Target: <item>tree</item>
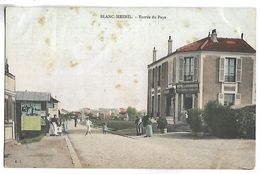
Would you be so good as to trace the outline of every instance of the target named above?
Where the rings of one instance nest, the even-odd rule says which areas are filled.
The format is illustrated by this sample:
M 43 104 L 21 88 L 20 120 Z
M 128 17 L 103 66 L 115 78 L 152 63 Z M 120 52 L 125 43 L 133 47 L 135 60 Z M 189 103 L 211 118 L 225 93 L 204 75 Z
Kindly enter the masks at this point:
M 196 108 L 192 108 L 187 111 L 188 113 L 188 117 L 187 121 L 190 126 L 190 129 L 191 127 L 192 131 L 197 132 L 203 132 L 204 129 L 205 131 L 205 126 L 202 124 L 204 123 L 203 116 L 203 110 Z
M 129 106 L 127 109 L 128 117 L 129 115 L 129 120 L 133 121 L 133 119 L 134 121 L 137 116 L 138 118 L 138 112 L 136 108 Z
M 220 104 L 216 101 L 209 101 L 205 107 L 204 116 L 205 121 L 209 129 L 212 134 L 218 137 L 236 137 L 237 133 L 237 129 L 236 122 L 235 114 L 234 110 L 227 106 L 224 106 Z
M 158 120 L 157 121 L 158 127 L 161 131 L 162 133 L 163 131 L 163 130 L 167 128 L 168 123 L 166 118 L 161 116 L 161 118 L 160 116 Z

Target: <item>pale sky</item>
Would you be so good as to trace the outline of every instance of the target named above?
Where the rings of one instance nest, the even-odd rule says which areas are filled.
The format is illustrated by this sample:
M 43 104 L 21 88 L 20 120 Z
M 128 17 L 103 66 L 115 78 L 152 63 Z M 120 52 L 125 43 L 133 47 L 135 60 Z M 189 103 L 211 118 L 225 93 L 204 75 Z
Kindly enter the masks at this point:
M 60 100 L 62 109 L 75 110 L 85 107 L 95 108 L 104 107 L 115 108 L 131 106 L 141 109 L 146 109 L 147 97 L 147 65 L 152 62 L 152 50 L 155 45 L 157 52 L 157 58 L 167 55 L 167 45 L 168 35 L 172 36 L 174 50 L 179 47 L 207 36 L 209 31 L 216 29 L 219 37 L 240 38 L 240 34 L 244 32 L 244 39 L 255 49 L 256 38 L 255 23 L 256 13 L 254 8 L 134 8 L 54 8 L 26 7 L 22 8 L 10 6 L 7 10 L 7 49 L 6 53 L 11 73 L 16 76 L 16 89 L 21 90 L 50 92 Z M 133 19 L 103 19 L 99 16 L 111 14 L 121 14 L 132 15 Z M 166 19 L 138 19 L 138 15 L 166 16 Z

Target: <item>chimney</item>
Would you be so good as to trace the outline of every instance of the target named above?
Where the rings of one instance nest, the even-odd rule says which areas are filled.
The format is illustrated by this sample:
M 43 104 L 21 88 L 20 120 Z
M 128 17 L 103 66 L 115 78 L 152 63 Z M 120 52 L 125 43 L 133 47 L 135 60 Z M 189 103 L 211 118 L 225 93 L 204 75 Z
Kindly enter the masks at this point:
M 168 43 L 168 55 L 172 53 L 172 41 L 171 36 L 169 36 Z
M 153 62 L 157 61 L 156 60 L 156 50 L 154 46 L 153 51 Z
M 211 35 L 211 39 L 214 43 L 218 42 L 217 38 L 217 34 L 216 29 L 213 29 Z
M 243 41 L 243 35 L 245 34 L 241 33 L 241 38 Z

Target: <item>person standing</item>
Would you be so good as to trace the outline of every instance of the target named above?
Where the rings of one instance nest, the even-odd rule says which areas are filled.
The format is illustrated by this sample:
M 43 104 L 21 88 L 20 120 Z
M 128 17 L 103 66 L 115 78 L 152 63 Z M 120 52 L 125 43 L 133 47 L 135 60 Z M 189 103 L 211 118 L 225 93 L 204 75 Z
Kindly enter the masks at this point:
M 45 120 L 44 119 L 45 123 L 45 134 L 46 136 L 49 132 L 50 128 L 50 122 L 48 116 L 48 114 L 45 118 L 44 116 Z
M 91 129 L 92 122 L 88 119 L 90 118 L 87 118 L 86 122 L 87 132 L 86 130 L 85 136 L 89 134 L 92 134 Z
M 62 119 L 63 121 L 62 120 L 63 131 L 66 135 L 67 134 L 68 128 L 67 123 L 68 125 L 67 120 L 67 119 L 63 117 Z
M 136 130 L 136 134 L 137 136 L 140 135 L 139 126 L 139 120 L 140 120 L 138 116 L 136 116 L 135 122 Z
M 58 127 L 57 129 L 58 125 L 58 120 L 56 115 L 53 115 L 55 116 L 51 119 L 52 131 L 52 135 L 57 136 L 58 134 L 58 129 L 57 131 Z
M 103 134 L 106 134 L 108 129 L 107 127 L 107 123 L 105 121 L 102 125 Z
M 146 130 L 146 136 L 144 137 L 152 137 L 153 134 L 152 125 L 151 119 L 149 118 L 147 123 Z
M 77 127 L 77 116 L 74 116 L 74 126 Z

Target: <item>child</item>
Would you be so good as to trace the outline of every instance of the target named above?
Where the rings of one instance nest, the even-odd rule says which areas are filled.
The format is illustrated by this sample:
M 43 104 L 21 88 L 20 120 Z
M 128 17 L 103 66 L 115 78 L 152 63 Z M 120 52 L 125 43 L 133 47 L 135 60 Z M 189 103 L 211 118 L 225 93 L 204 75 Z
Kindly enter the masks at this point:
M 107 123 L 105 121 L 102 125 L 103 134 L 106 134 L 108 128 L 107 127 Z

